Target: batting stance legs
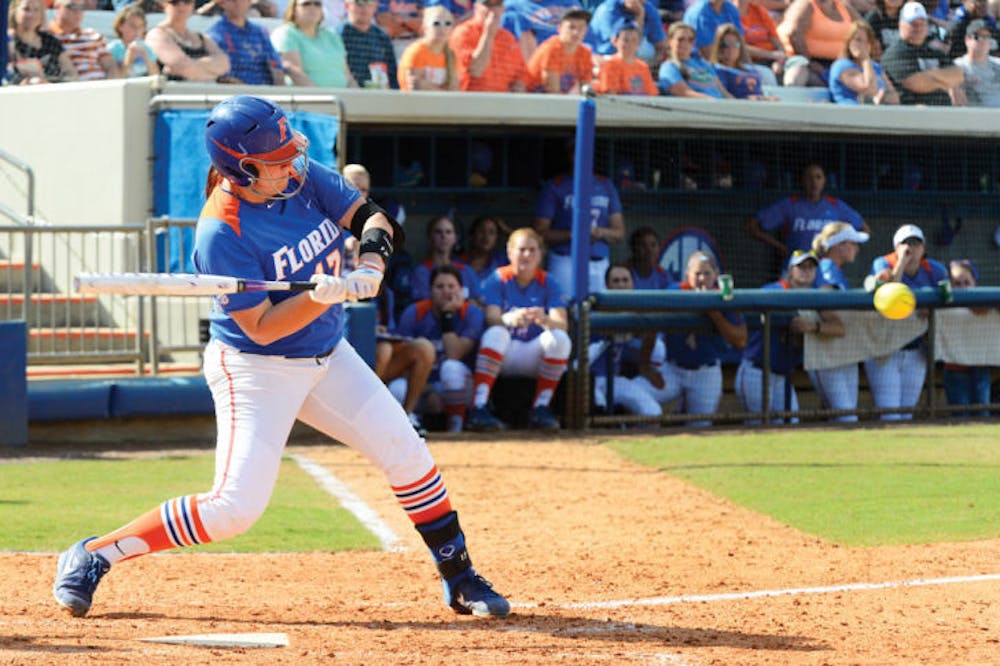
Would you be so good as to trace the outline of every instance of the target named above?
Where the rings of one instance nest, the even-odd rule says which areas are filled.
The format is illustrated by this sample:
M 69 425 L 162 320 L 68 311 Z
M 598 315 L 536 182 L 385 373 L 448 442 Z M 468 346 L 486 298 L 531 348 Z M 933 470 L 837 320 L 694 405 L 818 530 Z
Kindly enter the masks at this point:
M 296 418 L 355 449 L 382 470 L 398 500 L 431 551 L 444 583 L 446 602 L 460 614 L 504 616 L 509 612 L 509 603 L 473 570 L 456 512 L 452 510 L 447 490 L 425 443 L 417 435 L 399 404 L 347 342 L 342 340 L 328 357 L 296 359 L 242 353 L 213 339 L 206 348 L 205 374 L 216 404 L 218 433 L 214 484 L 210 492 L 170 499 L 127 525 L 103 537 L 81 541 L 61 556 L 54 592 L 57 601 L 76 617 L 86 615 L 99 579 L 118 561 L 162 550 L 217 541 L 243 533 L 263 514 L 278 476 L 282 453 Z

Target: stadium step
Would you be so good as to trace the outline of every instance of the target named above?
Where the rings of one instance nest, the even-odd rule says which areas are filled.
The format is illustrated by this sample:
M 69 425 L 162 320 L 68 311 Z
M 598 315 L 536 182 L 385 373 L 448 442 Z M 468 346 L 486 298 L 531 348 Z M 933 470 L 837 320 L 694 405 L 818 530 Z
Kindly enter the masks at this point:
M 134 349 L 137 335 L 136 331 L 107 328 L 77 327 L 29 328 L 28 353 L 97 353 L 119 351 L 126 354 Z
M 31 300 L 31 326 L 45 326 L 54 328 L 68 326 L 93 326 L 99 321 L 100 315 L 97 295 L 34 294 Z M 0 320 L 10 320 L 23 318 L 24 294 L 0 294 Z
M 64 379 L 106 379 L 120 377 L 134 377 L 139 375 L 137 364 L 133 362 L 121 363 L 103 363 L 85 364 L 34 365 L 27 366 L 27 376 L 29 380 Z M 193 363 L 167 362 L 160 361 L 158 368 L 160 376 L 192 376 L 201 374 L 201 365 Z M 142 376 L 152 376 L 152 367 L 147 363 L 143 369 Z
M 23 292 L 25 285 L 24 275 L 25 269 L 25 263 L 16 260 L 0 259 L 0 293 L 14 293 L 19 291 Z M 42 273 L 40 264 L 33 262 L 31 269 L 33 276 L 33 280 L 36 290 L 40 282 Z

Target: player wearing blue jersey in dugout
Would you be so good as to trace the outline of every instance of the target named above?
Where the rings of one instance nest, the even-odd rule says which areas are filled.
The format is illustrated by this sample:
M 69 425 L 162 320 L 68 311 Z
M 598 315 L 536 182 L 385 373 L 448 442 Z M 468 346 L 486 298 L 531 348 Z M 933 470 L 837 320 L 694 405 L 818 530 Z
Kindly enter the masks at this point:
M 461 615 L 506 616 L 510 605 L 472 568 L 463 534 L 440 473 L 424 441 L 415 433 L 398 402 L 344 338 L 344 301 L 375 297 L 388 259 L 403 240 L 402 230 L 382 209 L 367 201 L 336 172 L 308 161 L 306 138 L 290 126 L 283 110 L 272 102 L 252 95 L 227 98 L 212 110 L 206 124 L 206 146 L 212 161 L 205 204 L 198 222 L 193 260 L 199 272 L 265 280 L 310 280 L 317 286 L 310 292 L 245 292 L 218 297 L 211 316 L 211 338 L 204 352 L 204 372 L 215 403 L 217 431 L 215 482 L 209 491 L 170 499 L 116 531 L 79 541 L 60 556 L 53 593 L 58 603 L 75 617 L 87 614 L 99 581 L 116 562 L 158 551 L 222 540 L 243 533 L 264 513 L 278 475 L 284 447 L 296 418 L 359 451 L 384 473 L 397 498 L 430 549 L 443 581 L 446 603 Z M 360 242 L 360 266 L 342 277 L 344 229 L 350 229 Z

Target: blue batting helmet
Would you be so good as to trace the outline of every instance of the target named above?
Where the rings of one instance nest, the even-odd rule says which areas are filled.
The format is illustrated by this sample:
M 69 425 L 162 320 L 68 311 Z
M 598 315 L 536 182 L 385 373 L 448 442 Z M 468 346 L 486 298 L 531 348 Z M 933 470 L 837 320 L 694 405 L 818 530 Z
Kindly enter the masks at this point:
M 278 105 L 267 99 L 246 95 L 229 97 L 217 105 L 210 114 L 206 126 L 206 146 L 213 165 L 223 177 L 240 186 L 251 186 L 257 181 L 259 174 L 253 163 L 266 164 L 284 164 L 304 155 L 309 144 L 304 136 L 290 127 L 285 113 Z M 304 182 L 305 170 L 305 165 L 299 171 L 299 178 Z

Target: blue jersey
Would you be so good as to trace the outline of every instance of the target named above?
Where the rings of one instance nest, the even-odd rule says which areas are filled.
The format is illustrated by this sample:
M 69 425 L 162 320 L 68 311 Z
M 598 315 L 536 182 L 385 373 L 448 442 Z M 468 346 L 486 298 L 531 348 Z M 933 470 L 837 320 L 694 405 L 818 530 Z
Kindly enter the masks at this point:
M 803 346 L 795 341 L 788 326 L 782 326 L 772 325 L 770 345 L 771 372 L 782 375 L 787 375 L 789 371 L 801 365 L 803 360 Z M 763 368 L 763 329 L 750 331 L 746 346 L 743 351 L 743 358 L 750 361 L 758 368 Z M 763 290 L 781 290 L 790 288 L 787 282 L 781 280 L 762 286 Z
M 412 280 L 412 298 L 417 301 L 431 297 L 431 282 L 430 278 L 435 265 L 431 259 L 427 259 L 416 266 L 413 271 Z M 481 296 L 480 282 L 474 271 L 469 266 L 457 261 L 453 261 L 452 265 L 459 270 L 462 276 L 463 293 L 466 299 L 473 299 L 478 300 Z
M 634 290 L 653 290 L 670 288 L 673 283 L 669 274 L 661 265 L 655 265 L 650 273 L 646 276 L 640 276 L 634 267 L 631 270 Z
M 432 383 L 440 380 L 440 365 L 444 359 L 444 349 L 439 319 L 433 312 L 431 299 L 423 299 L 412 304 L 403 311 L 395 333 L 411 337 L 422 337 L 432 342 L 436 350 L 436 359 L 429 379 Z M 455 314 L 455 334 L 478 342 L 484 330 L 484 312 L 472 302 L 466 302 Z M 461 360 L 472 369 L 476 351 L 474 346 L 468 356 Z
M 335 172 L 315 162 L 310 162 L 305 184 L 300 192 L 288 200 L 255 204 L 240 199 L 218 186 L 211 193 L 203 208 L 197 225 L 193 261 L 198 273 L 228 275 L 247 279 L 307 281 L 316 271 L 339 276 L 343 257 L 344 230 L 337 223 L 360 199 L 360 193 Z M 330 349 L 342 338 L 344 320 L 343 305 L 332 305 L 311 324 L 290 335 L 263 346 L 251 340 L 228 314 L 252 308 L 269 298 L 274 305 L 297 294 L 291 291 L 269 292 L 245 292 L 217 296 L 210 317 L 210 331 L 213 338 L 247 353 L 296 357 L 314 356 Z
M 834 261 L 828 258 L 824 258 L 820 261 L 814 285 L 816 287 L 832 286 L 837 289 L 845 290 L 850 288 L 846 278 L 841 269 Z
M 661 94 L 670 96 L 669 88 L 680 82 L 684 82 L 693 90 L 718 99 L 722 99 L 723 95 L 719 87 L 721 82 L 711 64 L 706 61 L 695 51 L 688 60 L 683 63 L 687 71 L 683 73 L 679 66 L 671 60 L 664 61 L 659 68 L 657 84 Z
M 845 72 L 853 70 L 861 71 L 861 66 L 847 58 L 838 58 L 831 66 L 828 86 L 834 103 L 844 105 L 859 105 L 858 94 L 839 80 Z M 882 66 L 877 62 L 871 60 L 876 77 L 878 90 L 886 90 L 885 77 Z
M 623 0 L 605 0 L 594 10 L 590 25 L 590 30 L 594 35 L 595 53 L 603 55 L 613 55 L 617 50 L 610 40 L 615 37 L 614 30 L 619 21 L 628 20 L 635 24 L 635 15 L 628 11 Z M 650 44 L 655 45 L 665 39 L 665 33 L 656 2 L 645 0 L 644 25 L 638 27 L 644 40 Z
M 573 177 L 565 174 L 547 181 L 544 185 L 536 205 L 535 216 L 552 220 L 551 230 L 571 230 L 573 211 Z M 609 215 L 622 212 L 622 207 L 617 190 L 608 179 L 595 174 L 592 180 L 590 223 L 591 227 L 609 227 Z M 606 259 L 610 253 L 607 243 L 602 240 L 592 240 L 590 251 L 592 259 Z M 571 241 L 554 244 L 550 249 L 556 254 L 567 255 L 571 254 Z
M 460 256 L 460 261 L 468 266 L 475 274 L 478 281 L 478 285 L 479 293 L 482 294 L 486 281 L 494 271 L 498 268 L 509 264 L 509 259 L 504 252 L 498 251 L 490 256 L 490 260 L 484 265 L 483 269 L 476 271 L 471 265 L 469 258 L 467 254 Z
M 786 235 L 786 244 L 790 251 L 811 249 L 813 238 L 827 222 L 840 221 L 848 223 L 856 230 L 862 230 L 863 220 L 860 214 L 843 201 L 831 196 L 823 195 L 818 202 L 812 202 L 799 195 L 793 195 L 777 202 L 759 211 L 756 216 L 763 230 L 770 231 L 781 229 Z
M 714 69 L 719 79 L 728 92 L 736 99 L 747 99 L 753 96 L 759 96 L 763 94 L 763 80 L 759 72 L 749 67 L 732 68 L 719 64 L 713 64 Z
M 567 301 L 561 288 L 545 270 L 538 269 L 530 283 L 522 288 L 516 280 L 516 274 L 512 266 L 505 266 L 496 270 L 486 283 L 483 296 L 485 306 L 496 305 L 503 313 L 515 308 L 534 307 L 543 307 L 547 313 L 555 308 L 567 308 Z M 544 329 L 533 322 L 530 326 L 516 328 L 511 331 L 512 339 L 530 341 L 542 333 Z
M 238 78 L 244 83 L 254 85 L 273 85 L 272 69 L 283 70 L 281 61 L 273 46 L 268 33 L 264 28 L 250 21 L 242 28 L 229 21 L 223 14 L 206 32 L 229 56 L 231 67 L 229 74 Z
M 511 32 L 518 39 L 524 31 L 533 31 L 538 44 L 555 35 L 562 16 L 567 10 L 582 8 L 578 0 L 508 0 L 505 4 L 502 18 L 501 27 Z
M 904 272 L 901 277 L 901 281 L 911 288 L 928 287 L 936 287 L 939 281 L 949 279 L 949 271 L 944 265 L 933 259 L 925 258 L 921 261 L 919 271 L 913 276 L 908 275 Z M 874 259 L 870 274 L 874 275 L 884 270 L 892 270 L 898 261 L 894 252 Z
M 665 335 L 665 342 L 667 349 L 667 358 L 682 368 L 693 369 L 718 363 L 723 354 L 728 350 L 729 346 L 720 334 L 714 333 L 709 334 L 688 331 L 684 332 L 669 333 Z M 744 317 L 739 311 L 722 311 L 723 316 L 732 324 L 739 325 L 744 323 Z M 671 288 L 687 291 L 691 289 L 689 283 L 685 282 Z
M 695 42 L 696 47 L 710 46 L 713 42 L 718 27 L 723 24 L 731 24 L 742 36 L 744 32 L 742 26 L 739 10 L 733 3 L 724 0 L 718 14 L 708 0 L 702 0 L 689 6 L 685 12 L 682 21 L 686 24 L 692 26 L 696 33 Z

